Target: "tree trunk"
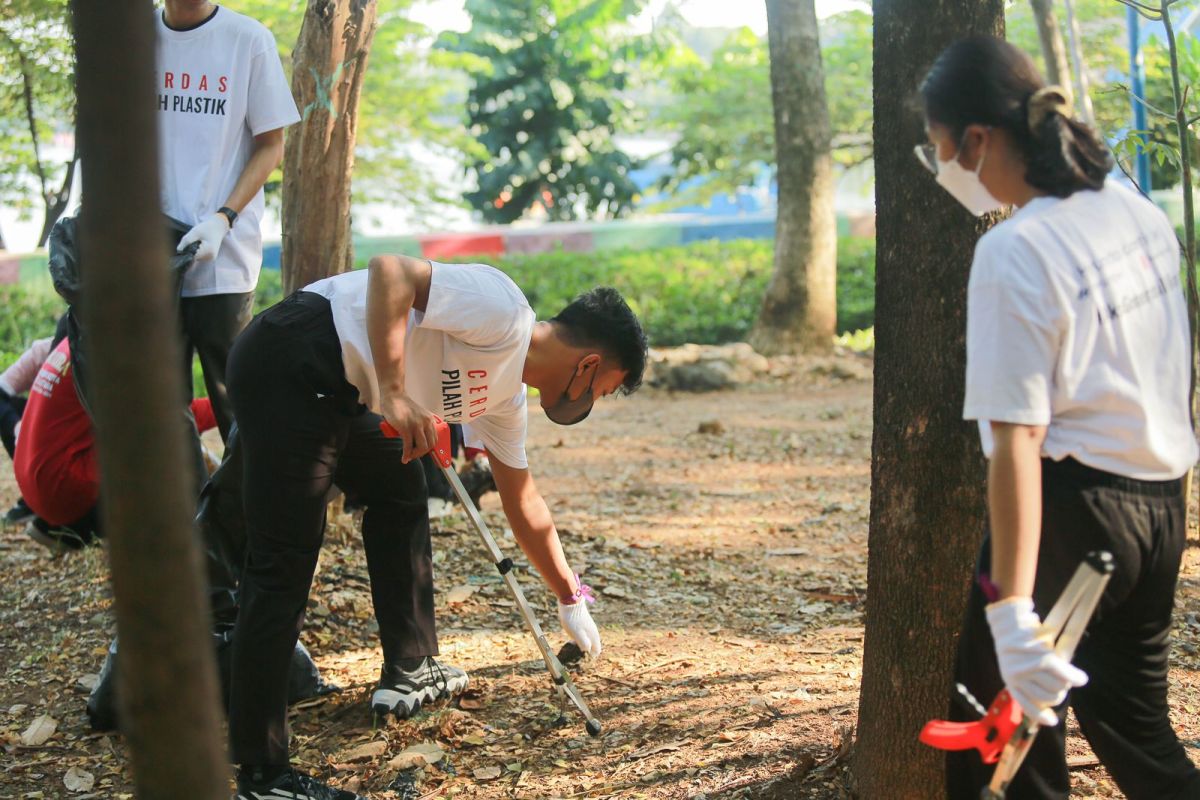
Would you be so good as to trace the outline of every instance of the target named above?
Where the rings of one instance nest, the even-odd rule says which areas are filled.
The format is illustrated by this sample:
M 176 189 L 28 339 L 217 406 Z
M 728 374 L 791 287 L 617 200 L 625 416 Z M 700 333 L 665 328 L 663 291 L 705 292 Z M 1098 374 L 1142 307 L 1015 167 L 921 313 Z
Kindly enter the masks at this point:
M 1053 8 L 1053 0 L 1030 0 L 1038 31 L 1045 67 L 1045 75 L 1048 83 L 1068 87 L 1070 83 L 1070 72 L 1063 38 Z
M 1087 66 L 1081 45 L 1082 38 L 1077 17 L 1074 12 L 1073 6 L 1074 0 L 1064 0 L 1069 35 L 1076 105 L 1083 120 L 1089 125 L 1094 127 L 1096 123 L 1093 105 L 1090 96 L 1090 83 L 1087 71 Z
M 359 95 L 376 26 L 376 0 L 309 0 L 293 57 L 292 90 L 303 119 L 288 136 L 285 149 L 282 205 L 283 209 L 282 273 L 284 292 L 295 291 L 313 281 L 352 269 L 353 257 L 350 224 L 350 196 Z
M 68 206 L 78 160 L 78 144 L 67 166 L 63 182 L 60 189 L 56 192 L 49 192 L 44 195 L 45 210 L 43 226 L 38 241 L 39 247 L 46 245 L 49 236 L 54 225 L 62 215 Z
M 190 525 L 196 502 L 186 464 L 181 387 L 172 365 L 181 361 L 176 302 L 165 265 L 168 247 L 160 220 L 153 66 L 155 40 L 151 2 L 101 3 L 79 0 L 72 5 L 77 58 L 78 135 L 84 180 L 80 238 L 85 264 L 82 317 L 88 330 L 92 409 L 95 422 L 104 525 L 107 535 L 121 657 L 119 692 L 124 730 L 132 759 L 137 796 L 142 800 L 228 799 L 228 776 L 201 563 Z M 120 198 L 120 213 L 113 213 L 113 198 Z
M 836 325 L 836 222 L 833 203 L 834 187 L 830 121 L 827 106 L 814 0 L 767 0 L 771 88 L 774 113 L 778 198 L 773 275 L 749 340 L 753 347 L 764 354 L 830 349 Z
M 934 182 L 913 156 L 912 145 L 925 141 L 923 121 L 910 102 L 930 64 L 950 42 L 973 33 L 1003 34 L 1004 0 L 876 0 L 874 7 L 874 124 L 877 228 L 876 347 L 866 629 L 857 741 L 852 761 L 859 797 L 895 800 L 934 800 L 943 796 L 944 755 L 918 743 L 917 734 L 927 719 L 945 717 L 950 695 L 954 650 L 985 513 L 985 473 L 975 427 L 960 419 L 964 396 L 966 287 L 974 244 L 991 221 L 974 219 Z

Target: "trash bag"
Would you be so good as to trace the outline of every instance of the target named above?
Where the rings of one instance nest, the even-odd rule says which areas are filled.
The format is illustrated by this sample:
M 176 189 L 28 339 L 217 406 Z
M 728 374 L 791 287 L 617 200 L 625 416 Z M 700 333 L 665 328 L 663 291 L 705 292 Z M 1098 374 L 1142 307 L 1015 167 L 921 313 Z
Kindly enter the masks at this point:
M 75 306 L 80 302 L 82 285 L 82 261 L 78 237 L 78 217 L 62 217 L 54 224 L 48 240 L 49 260 L 49 270 L 55 290 L 69 305 Z M 163 214 L 167 235 L 168 251 L 166 255 L 167 265 L 173 280 L 175 297 L 179 295 L 184 275 L 194 262 L 199 243 L 194 243 L 182 252 L 176 252 L 176 247 L 191 226 Z
M 115 638 L 110 645 L 96 684 L 87 700 L 86 711 L 92 730 L 98 732 L 119 731 L 116 679 L 118 644 Z M 338 691 L 340 687 L 323 680 L 310 654 L 301 642 L 297 642 L 292 654 L 288 677 L 288 704 Z M 223 707 L 228 709 L 232 654 L 232 629 L 212 633 L 217 658 Z

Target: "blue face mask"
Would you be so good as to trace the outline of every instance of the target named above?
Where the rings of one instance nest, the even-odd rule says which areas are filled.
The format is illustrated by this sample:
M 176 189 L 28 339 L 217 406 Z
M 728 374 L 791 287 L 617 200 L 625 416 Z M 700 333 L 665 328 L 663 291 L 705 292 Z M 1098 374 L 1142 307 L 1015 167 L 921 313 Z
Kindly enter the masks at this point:
M 573 374 L 567 386 L 559 400 L 552 406 L 544 407 L 544 411 L 549 419 L 557 424 L 566 426 L 576 424 L 586 419 L 590 413 L 594 400 L 592 389 L 598 368 L 593 369 L 591 379 L 587 387 L 577 399 L 571 400 L 570 395 L 570 389 L 578 373 Z

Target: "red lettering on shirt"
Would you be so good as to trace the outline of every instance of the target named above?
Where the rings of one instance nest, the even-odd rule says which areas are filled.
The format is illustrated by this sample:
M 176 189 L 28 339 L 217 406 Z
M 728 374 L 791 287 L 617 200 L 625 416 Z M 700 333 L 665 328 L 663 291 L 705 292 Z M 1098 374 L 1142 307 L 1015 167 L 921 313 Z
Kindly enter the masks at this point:
M 186 90 L 190 88 L 191 78 L 190 74 L 185 72 L 186 73 L 181 73 L 180 86 L 181 90 Z
M 469 417 L 473 419 L 485 413 L 486 407 L 482 409 L 478 409 L 469 413 Z
M 470 387 L 468 391 L 471 394 L 485 393 L 489 387 L 486 383 L 482 385 Z
M 221 76 L 218 81 L 219 91 L 221 93 L 225 93 L 227 89 L 227 76 Z
M 487 402 L 487 396 L 469 401 L 471 406 L 485 405 Z
M 174 88 L 174 74 L 168 71 L 164 73 L 164 88 Z
M 468 378 L 487 378 L 487 370 L 468 370 Z
M 207 76 L 202 74 L 198 88 L 199 91 L 207 91 L 208 87 Z

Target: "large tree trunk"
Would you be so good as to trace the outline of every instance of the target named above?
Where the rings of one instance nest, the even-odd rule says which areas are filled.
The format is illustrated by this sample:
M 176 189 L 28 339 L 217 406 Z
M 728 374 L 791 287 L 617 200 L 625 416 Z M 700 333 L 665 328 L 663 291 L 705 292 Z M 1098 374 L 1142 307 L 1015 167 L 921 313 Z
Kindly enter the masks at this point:
M 1060 85 L 1065 87 L 1069 86 L 1070 71 L 1063 39 L 1053 8 L 1053 0 L 1030 0 L 1038 31 L 1045 67 L 1045 75 L 1048 83 Z
M 772 354 L 831 348 L 836 322 L 836 223 L 833 204 L 834 182 L 830 129 L 814 0 L 766 0 L 776 147 L 778 193 L 774 271 L 749 341 L 761 353 Z
M 181 359 L 176 303 L 166 267 L 168 249 L 160 219 L 153 74 L 154 34 L 151 2 L 103 3 L 79 0 L 72 5 L 77 57 L 78 130 L 84 179 L 80 238 L 85 266 L 82 317 L 89 332 L 90 398 L 95 421 L 104 526 L 107 534 L 121 656 L 119 675 L 123 728 L 132 757 L 137 796 L 143 800 L 228 799 L 228 777 L 201 564 L 191 527 L 195 501 L 180 417 L 183 395 L 174 365 Z M 113 213 L 113 199 L 120 198 L 120 213 Z
M 316 280 L 352 269 L 353 257 L 350 224 L 350 189 L 353 166 L 359 95 L 376 26 L 376 0 L 309 0 L 302 27 L 293 55 L 292 92 L 304 118 L 288 135 L 284 157 L 282 272 L 284 291 L 290 292 Z
M 1003 34 L 1004 0 L 876 0 L 874 7 L 874 123 L 877 229 L 876 338 L 871 504 L 863 675 L 853 770 L 861 797 L 894 800 L 934 800 L 943 796 L 943 756 L 916 740 L 924 721 L 946 714 L 950 694 L 953 657 L 974 556 L 981 536 L 985 512 L 984 467 L 974 427 L 960 419 L 964 394 L 966 289 L 974 244 L 990 222 L 973 218 L 934 182 L 913 156 L 913 144 L 925 141 L 922 120 L 910 101 L 930 64 L 950 42 L 973 33 Z

